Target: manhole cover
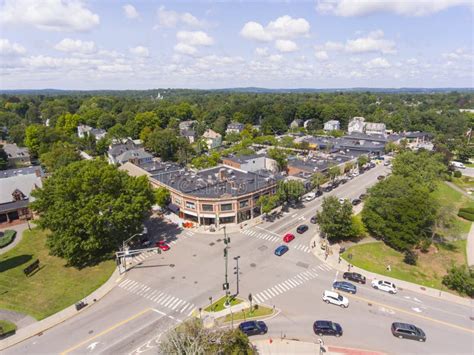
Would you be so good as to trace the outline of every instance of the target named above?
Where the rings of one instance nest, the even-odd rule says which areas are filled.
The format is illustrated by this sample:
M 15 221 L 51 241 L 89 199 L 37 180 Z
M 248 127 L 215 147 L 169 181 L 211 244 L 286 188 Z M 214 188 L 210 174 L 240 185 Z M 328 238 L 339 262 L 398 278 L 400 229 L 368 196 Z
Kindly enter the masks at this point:
M 194 284 L 197 284 L 198 282 L 199 281 L 194 281 Z
M 258 250 L 263 251 L 264 251 L 268 249 L 268 247 L 264 245 L 263 245 L 259 247 Z
M 198 254 L 193 254 L 193 257 L 196 257 L 197 255 Z
M 307 268 L 309 267 L 309 264 L 301 262 L 298 262 L 296 265 L 300 267 Z
M 171 279 L 174 280 L 175 278 L 175 276 L 172 276 Z
M 175 268 L 175 264 L 169 264 L 169 267 L 173 268 L 174 266 Z
M 255 263 L 251 263 L 250 266 L 252 267 L 256 267 L 256 264 Z
M 182 279 L 186 279 L 186 277 L 184 276 L 182 276 Z
M 212 242 L 208 244 L 211 246 L 214 246 L 215 244 L 216 243 Z

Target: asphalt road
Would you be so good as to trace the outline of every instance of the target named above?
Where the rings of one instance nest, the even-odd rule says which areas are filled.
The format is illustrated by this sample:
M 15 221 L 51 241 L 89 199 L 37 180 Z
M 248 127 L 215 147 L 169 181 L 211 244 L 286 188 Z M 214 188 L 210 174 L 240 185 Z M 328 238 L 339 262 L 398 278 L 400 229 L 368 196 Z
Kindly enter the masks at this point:
M 320 298 L 324 290 L 330 289 L 333 281 L 341 278 L 337 271 L 328 266 L 312 255 L 310 245 L 316 226 L 309 224 L 309 219 L 320 206 L 322 198 L 306 203 L 306 208 L 292 209 L 275 222 L 267 222 L 231 235 L 229 266 L 229 280 L 232 292 L 236 291 L 233 257 L 238 256 L 241 269 L 240 296 L 246 298 L 250 292 L 257 301 L 281 309 L 279 315 L 267 321 L 269 332 L 265 337 L 285 337 L 309 341 L 317 341 L 312 329 L 313 322 L 318 319 L 332 320 L 341 323 L 345 334 L 339 338 L 325 337 L 325 344 L 356 347 L 394 353 L 433 353 L 472 354 L 474 349 L 473 338 L 473 309 L 404 290 L 394 295 L 375 290 L 368 285 L 360 286 L 356 295 L 348 295 L 350 306 L 346 309 L 324 303 Z M 209 304 L 209 297 L 217 298 L 223 295 L 222 286 L 224 280 L 223 233 L 201 235 L 178 230 L 174 226 L 157 224 L 149 231 L 157 237 L 167 237 L 171 243 L 171 250 L 160 255 L 151 254 L 138 265 L 117 281 L 117 287 L 95 305 L 62 324 L 7 350 L 4 354 L 75 353 L 132 354 L 155 353 L 164 332 L 188 317 L 194 311 Z M 344 198 L 356 198 L 376 181 L 377 176 L 385 173 L 386 167 L 379 166 L 329 193 Z M 426 343 L 397 339 L 390 334 L 390 324 L 395 321 L 414 323 L 424 329 L 428 338 Z M 292 232 L 298 237 L 289 244 L 290 251 L 281 257 L 274 256 L 274 249 L 281 244 L 281 238 L 287 232 Z M 301 223 L 307 223 L 311 229 L 302 235 L 296 234 L 295 229 Z

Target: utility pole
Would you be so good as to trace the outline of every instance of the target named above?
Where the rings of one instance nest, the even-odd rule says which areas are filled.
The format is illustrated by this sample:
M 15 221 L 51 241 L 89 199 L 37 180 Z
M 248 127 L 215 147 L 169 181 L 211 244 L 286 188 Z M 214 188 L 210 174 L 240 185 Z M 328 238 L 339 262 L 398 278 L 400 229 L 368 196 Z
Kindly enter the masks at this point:
M 236 262 L 236 267 L 233 268 L 237 271 L 235 271 L 234 274 L 236 274 L 237 287 L 236 296 L 239 294 L 239 262 L 240 256 L 237 256 L 233 258 Z
M 226 226 L 223 227 L 224 231 L 224 242 L 225 246 L 224 250 L 225 266 L 225 282 L 223 285 L 223 290 L 225 290 L 226 296 L 226 300 L 225 304 L 228 306 L 230 305 L 229 300 L 229 293 L 228 272 L 228 250 L 229 246 L 228 245 L 230 242 L 230 238 L 227 237 L 226 232 Z

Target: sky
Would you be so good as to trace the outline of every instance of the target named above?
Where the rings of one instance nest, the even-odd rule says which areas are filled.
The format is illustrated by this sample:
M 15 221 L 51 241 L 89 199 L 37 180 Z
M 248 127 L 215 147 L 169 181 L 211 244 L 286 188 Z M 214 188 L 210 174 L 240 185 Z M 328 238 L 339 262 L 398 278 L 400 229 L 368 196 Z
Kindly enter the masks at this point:
M 392 0 L 240 1 L 222 0 L 218 1 L 88 0 L 0 0 L 0 89 L 115 89 L 187 88 L 206 89 L 243 87 L 289 88 L 414 87 L 474 87 L 474 0 Z

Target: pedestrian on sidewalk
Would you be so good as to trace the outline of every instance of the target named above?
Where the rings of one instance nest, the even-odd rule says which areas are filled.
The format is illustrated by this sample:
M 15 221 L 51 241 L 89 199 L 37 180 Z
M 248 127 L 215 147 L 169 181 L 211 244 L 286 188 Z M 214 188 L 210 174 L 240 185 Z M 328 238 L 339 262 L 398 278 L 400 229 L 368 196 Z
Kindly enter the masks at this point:
M 339 265 L 341 263 L 342 259 L 339 255 L 338 261 Z

